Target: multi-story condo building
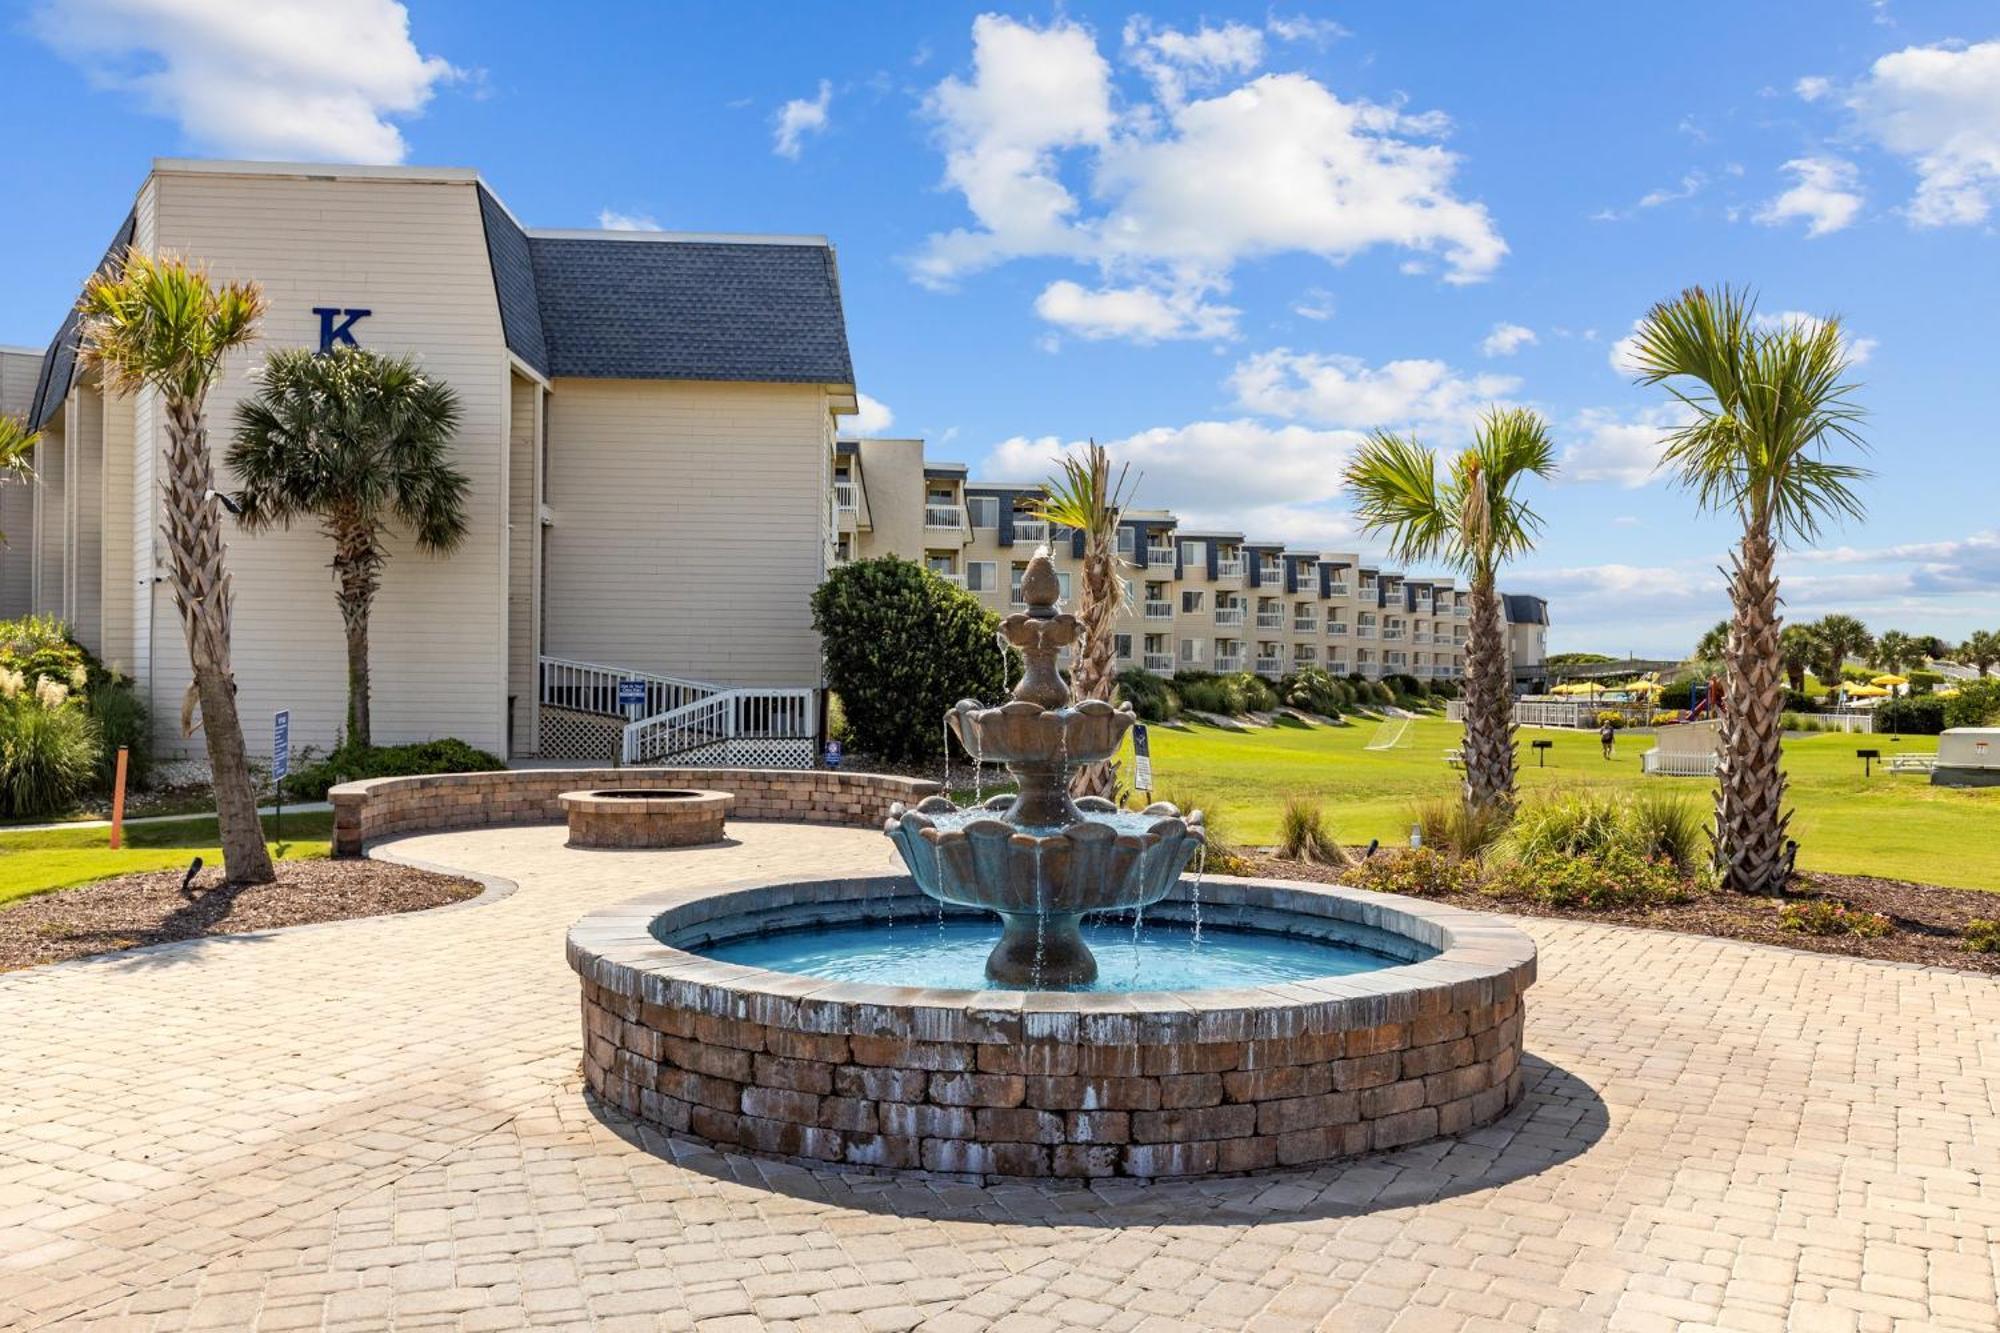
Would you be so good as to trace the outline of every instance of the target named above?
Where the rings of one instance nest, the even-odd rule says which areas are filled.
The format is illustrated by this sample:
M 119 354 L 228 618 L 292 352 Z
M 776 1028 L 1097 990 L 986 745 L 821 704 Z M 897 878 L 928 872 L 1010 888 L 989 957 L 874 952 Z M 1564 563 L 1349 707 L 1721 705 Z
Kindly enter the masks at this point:
M 1402 673 L 1423 681 L 1462 677 L 1471 592 L 1449 577 L 1417 577 L 1382 568 L 1352 552 L 1304 550 L 1237 532 L 1187 529 L 1165 510 L 1132 509 L 1120 515 L 1119 544 L 1128 595 L 1116 629 L 1119 665 L 1164 674 L 1180 671 L 1254 672 L 1273 679 L 1307 666 L 1374 679 Z M 867 439 L 836 444 L 836 560 L 893 554 L 919 560 L 1002 614 L 1020 607 L 1019 579 L 1037 546 L 1048 544 L 1066 593 L 1082 548 L 1079 534 L 1052 531 L 1030 514 L 1040 483 L 973 481 L 963 464 L 926 460 L 920 439 Z M 1545 657 L 1547 603 L 1536 596 L 1503 595 L 1509 651 L 1517 685 L 1532 685 Z

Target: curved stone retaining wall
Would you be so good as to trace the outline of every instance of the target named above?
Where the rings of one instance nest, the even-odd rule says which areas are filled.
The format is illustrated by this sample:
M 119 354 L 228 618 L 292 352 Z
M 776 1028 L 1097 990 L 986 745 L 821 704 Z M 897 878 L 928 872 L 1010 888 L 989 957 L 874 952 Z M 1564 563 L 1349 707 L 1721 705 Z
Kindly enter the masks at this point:
M 1526 935 L 1490 917 L 1389 895 L 1276 881 L 1207 879 L 1202 888 L 1203 919 L 1405 949 L 1414 962 L 1342 977 L 1249 989 L 1117 994 L 929 990 L 839 983 L 716 962 L 676 947 L 753 931 L 937 911 L 900 876 L 645 898 L 586 916 L 569 935 L 569 959 L 581 978 L 586 1082 L 603 1100 L 645 1121 L 721 1145 L 822 1162 L 1006 1176 L 1181 1176 L 1308 1164 L 1468 1130 L 1497 1118 L 1521 1096 L 1522 994 L 1535 977 L 1535 948 Z M 1188 913 L 1184 887 L 1148 914 Z
M 374 779 L 334 786 L 328 796 L 334 808 L 333 855 L 357 857 L 370 842 L 397 835 L 491 825 L 562 822 L 566 816 L 559 799 L 563 793 L 585 788 L 653 789 L 698 788 L 725 791 L 732 797 L 731 818 L 878 827 L 893 802 L 913 803 L 939 790 L 938 784 L 914 779 L 856 772 L 745 769 L 585 768 L 581 769 L 526 769 Z

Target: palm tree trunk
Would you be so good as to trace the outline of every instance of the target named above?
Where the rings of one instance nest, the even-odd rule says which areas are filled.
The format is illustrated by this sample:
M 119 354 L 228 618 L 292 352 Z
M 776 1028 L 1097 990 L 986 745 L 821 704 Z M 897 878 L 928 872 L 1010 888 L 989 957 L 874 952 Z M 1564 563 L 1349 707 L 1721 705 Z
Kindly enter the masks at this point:
M 326 527 L 335 544 L 333 567 L 339 581 L 337 600 L 344 627 L 348 665 L 347 743 L 364 750 L 372 746 L 369 626 L 372 604 L 380 585 L 380 570 L 384 560 L 372 526 L 349 515 L 330 520 Z
M 1516 748 L 1512 718 L 1512 699 L 1499 600 L 1492 575 L 1486 574 L 1473 578 L 1466 664 L 1464 765 L 1467 801 L 1470 805 L 1506 809 L 1514 804 Z
M 1072 672 L 1072 700 L 1111 699 L 1116 682 L 1114 629 L 1120 598 L 1111 551 L 1088 550 L 1081 570 L 1082 595 L 1079 610 L 1083 633 Z M 1093 795 L 1111 798 L 1115 788 L 1115 768 L 1109 761 L 1082 765 L 1073 774 L 1070 791 L 1074 796 Z
M 1784 849 L 1790 813 L 1782 808 L 1787 784 L 1781 761 L 1783 690 L 1779 645 L 1778 581 L 1775 572 L 1776 544 L 1768 532 L 1749 528 L 1732 558 L 1731 593 L 1734 610 L 1726 660 L 1726 706 L 1721 724 L 1716 802 L 1716 840 L 1719 865 L 1727 887 L 1746 893 L 1773 893 L 1782 888 L 1786 872 Z
M 234 885 L 271 883 L 276 876 L 262 832 L 238 711 L 230 655 L 231 583 L 225 565 L 219 506 L 208 496 L 214 484 L 204 418 L 194 403 L 168 401 L 166 418 L 167 446 L 163 535 L 166 539 L 174 597 L 186 639 L 211 770 L 227 882 Z

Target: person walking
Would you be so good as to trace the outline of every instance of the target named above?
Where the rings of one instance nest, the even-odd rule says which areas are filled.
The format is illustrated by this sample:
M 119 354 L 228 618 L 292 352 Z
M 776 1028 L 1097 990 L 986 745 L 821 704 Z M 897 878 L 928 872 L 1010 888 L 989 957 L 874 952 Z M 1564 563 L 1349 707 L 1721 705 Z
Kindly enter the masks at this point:
M 1612 722 L 1605 720 L 1600 729 L 1600 740 L 1604 759 L 1609 760 L 1614 759 L 1616 729 Z

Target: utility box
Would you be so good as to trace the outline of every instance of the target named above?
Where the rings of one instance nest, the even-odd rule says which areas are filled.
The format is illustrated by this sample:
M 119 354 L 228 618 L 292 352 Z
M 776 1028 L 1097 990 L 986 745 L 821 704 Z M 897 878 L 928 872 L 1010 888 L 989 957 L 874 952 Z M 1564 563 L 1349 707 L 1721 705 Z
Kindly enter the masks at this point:
M 1932 785 L 1966 787 L 2000 786 L 2000 727 L 1950 728 L 1940 735 L 1936 764 L 1932 772 Z

